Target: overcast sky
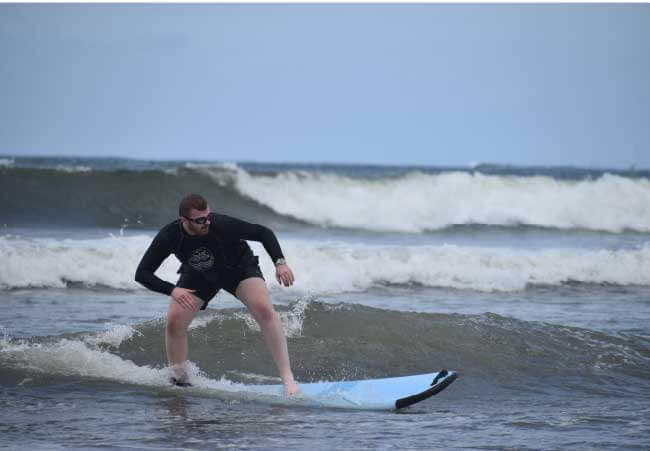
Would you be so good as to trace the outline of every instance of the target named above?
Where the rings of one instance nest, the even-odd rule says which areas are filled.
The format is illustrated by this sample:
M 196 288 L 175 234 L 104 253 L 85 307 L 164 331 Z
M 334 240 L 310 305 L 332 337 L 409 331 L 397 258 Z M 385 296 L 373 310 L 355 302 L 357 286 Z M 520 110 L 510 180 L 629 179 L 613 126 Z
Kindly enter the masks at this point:
M 650 5 L 437 5 L 258 5 L 3 5 L 0 13 L 0 154 L 115 156 L 162 159 L 201 159 L 233 161 L 353 162 L 381 164 L 462 165 L 484 162 L 523 165 L 571 165 L 650 168 Z

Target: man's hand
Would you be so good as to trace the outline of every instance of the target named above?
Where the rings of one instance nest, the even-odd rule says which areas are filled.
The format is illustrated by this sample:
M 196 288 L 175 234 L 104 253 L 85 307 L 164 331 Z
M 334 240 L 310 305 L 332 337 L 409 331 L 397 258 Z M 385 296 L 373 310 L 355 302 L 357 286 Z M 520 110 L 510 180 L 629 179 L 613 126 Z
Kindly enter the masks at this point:
M 193 290 L 180 287 L 175 287 L 171 294 L 172 299 L 176 302 L 181 305 L 181 307 L 188 310 L 192 310 L 196 309 L 197 305 L 193 295 L 193 293 L 197 290 Z
M 278 282 L 286 287 L 293 285 L 295 278 L 293 273 L 289 266 L 285 263 L 286 264 L 280 264 L 276 266 L 276 278 Z

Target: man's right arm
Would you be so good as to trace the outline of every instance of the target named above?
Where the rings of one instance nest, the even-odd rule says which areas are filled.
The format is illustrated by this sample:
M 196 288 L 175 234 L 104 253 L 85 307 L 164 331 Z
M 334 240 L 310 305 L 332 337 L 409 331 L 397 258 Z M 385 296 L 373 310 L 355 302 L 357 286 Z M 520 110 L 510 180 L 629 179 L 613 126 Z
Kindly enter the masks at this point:
M 137 268 L 135 275 L 135 280 L 147 288 L 151 290 L 162 294 L 171 295 L 172 291 L 176 286 L 155 276 L 155 271 L 159 268 L 162 263 L 172 252 L 169 242 L 160 232 L 154 239 L 142 258 Z

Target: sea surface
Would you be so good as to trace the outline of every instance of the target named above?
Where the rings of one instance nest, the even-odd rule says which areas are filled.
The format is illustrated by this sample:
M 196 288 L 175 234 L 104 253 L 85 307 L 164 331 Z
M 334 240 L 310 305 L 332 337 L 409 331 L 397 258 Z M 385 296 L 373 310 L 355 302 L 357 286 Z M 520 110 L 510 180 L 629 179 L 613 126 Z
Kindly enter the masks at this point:
M 0 447 L 11 449 L 159 449 L 555 449 L 559 450 L 650 449 L 650 171 L 484 165 L 450 168 L 310 164 L 19 157 L 0 155 Z M 287 333 L 294 374 L 302 382 L 400 376 L 449 369 L 459 372 L 459 379 L 442 393 L 403 411 L 362 411 L 299 405 L 287 399 L 268 400 L 242 394 L 250 384 L 280 382 L 255 323 L 233 296 L 220 292 L 190 328 L 191 390 L 169 386 L 163 340 L 164 318 L 170 298 L 145 290 L 134 281 L 134 268 L 159 228 L 176 218 L 179 199 L 189 192 L 203 193 L 214 210 L 273 228 L 297 279 L 293 288 L 280 287 L 275 281 L 272 263 L 259 243 L 252 243 Z M 179 262 L 172 256 L 160 267 L 159 276 L 174 283 Z

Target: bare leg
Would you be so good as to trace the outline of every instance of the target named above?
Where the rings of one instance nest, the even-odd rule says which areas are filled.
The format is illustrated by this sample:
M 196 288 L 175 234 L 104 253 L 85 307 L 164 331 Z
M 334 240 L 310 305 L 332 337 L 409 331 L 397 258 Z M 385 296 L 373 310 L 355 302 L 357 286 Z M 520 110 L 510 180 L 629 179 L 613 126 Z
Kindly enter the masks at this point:
M 236 296 L 243 303 L 260 326 L 263 337 L 270 351 L 283 382 L 285 395 L 295 395 L 300 392 L 291 371 L 286 338 L 279 318 L 272 305 L 265 281 L 257 276 L 241 281 L 236 290 Z
M 203 302 L 194 296 L 195 308 L 191 310 L 186 309 L 172 299 L 168 310 L 165 332 L 165 339 L 166 351 L 169 364 L 174 376 L 179 379 L 186 378 L 185 369 L 188 353 L 188 349 L 187 328 L 198 311 Z

